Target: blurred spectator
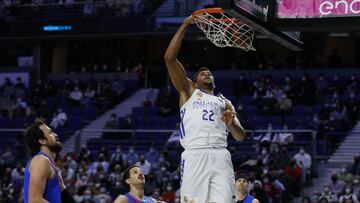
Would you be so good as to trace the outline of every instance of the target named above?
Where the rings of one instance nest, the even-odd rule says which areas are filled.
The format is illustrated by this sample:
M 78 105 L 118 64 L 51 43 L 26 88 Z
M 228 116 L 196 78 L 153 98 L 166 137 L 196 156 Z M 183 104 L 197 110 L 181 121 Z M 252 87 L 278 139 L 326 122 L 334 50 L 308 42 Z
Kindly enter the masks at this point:
M 306 196 L 304 198 L 303 196 L 302 203 L 311 203 L 312 202 L 310 198 Z
M 316 203 L 317 202 L 318 202 L 320 198 L 322 195 L 323 194 L 319 191 L 315 190 L 313 193 L 313 195 L 311 197 L 312 202 Z
M 268 198 L 267 198 L 265 190 L 264 190 L 261 182 L 260 181 L 256 181 L 254 184 L 254 188 L 251 192 L 250 190 L 250 195 L 251 195 L 255 198 L 259 200 L 260 203 L 269 203 Z
M 171 184 L 172 183 L 168 183 L 166 187 L 166 190 L 161 193 L 161 195 L 162 199 L 166 202 L 174 202 L 175 198 L 175 191 L 174 193 L 173 188 Z
M 88 85 L 84 93 L 84 96 L 82 100 L 82 104 L 86 106 L 86 107 L 90 107 L 91 102 L 95 97 L 95 90 L 92 89 L 90 85 Z
M 327 199 L 328 202 L 333 203 L 337 203 L 338 201 L 338 197 L 336 193 L 332 192 L 330 187 L 329 185 L 325 185 L 324 188 L 324 189 L 319 199 L 319 200 L 323 198 Z
M 269 146 L 272 140 L 273 132 L 273 125 L 270 123 L 268 123 L 267 131 L 265 133 L 261 134 L 260 135 L 253 138 L 255 140 L 259 141 L 261 145 L 261 146 L 265 147 Z
M 332 173 L 331 179 L 330 190 L 331 192 L 337 194 L 335 195 L 340 195 L 344 192 L 345 186 L 345 185 L 344 181 L 340 180 L 339 179 L 337 174 L 335 172 L 333 175 Z
M 110 165 L 118 163 L 122 163 L 123 158 L 125 155 L 122 150 L 122 148 L 119 144 L 116 148 L 116 149 L 112 155 L 111 154 L 110 161 Z
M 70 101 L 72 105 L 76 106 L 80 106 L 81 102 L 81 101 L 83 98 L 83 94 L 79 87 L 80 86 L 75 86 L 74 90 L 72 91 L 71 92 L 69 96 Z
M 354 194 L 358 197 L 360 197 L 360 178 L 358 175 L 354 180 L 352 184 L 353 186 L 353 194 Z
M 283 115 L 289 114 L 291 112 L 292 108 L 292 103 L 291 99 L 290 99 L 285 95 L 287 94 L 283 94 L 282 97 L 283 98 L 280 98 L 276 104 L 276 106 L 275 106 L 280 114 Z
M 109 167 L 109 163 L 105 160 L 105 155 L 101 153 L 98 156 L 98 157 L 97 161 L 93 162 L 90 166 L 88 170 L 88 173 L 91 174 L 95 174 L 97 173 L 97 169 L 98 165 L 102 165 L 103 170 L 106 172 L 107 172 Z
M 56 129 L 61 126 L 64 126 L 67 120 L 67 115 L 63 110 L 59 108 L 54 114 L 53 118 L 50 124 L 50 126 L 54 128 L 55 129 Z
M 12 148 L 6 148 L 4 152 L 3 153 L 2 155 L 1 153 L 0 160 L 0 165 L 7 166 L 11 166 L 13 163 L 14 165 L 15 157 L 11 149 Z
M 21 99 L 22 98 L 17 98 L 16 102 L 12 107 L 12 112 L 13 110 L 12 115 L 14 117 L 24 117 L 26 114 L 26 110 L 28 107 L 28 106 L 27 102 Z
M 297 163 L 296 159 L 292 158 L 289 164 L 285 166 L 285 173 L 290 179 L 292 187 L 292 194 L 295 196 L 299 196 L 299 194 L 301 190 L 301 183 L 302 171 L 300 167 Z
M 306 152 L 304 147 L 301 147 L 299 151 L 294 157 L 294 158 L 299 166 L 300 166 L 301 170 L 302 180 L 302 184 L 306 184 L 307 176 L 310 172 L 311 164 L 311 156 L 307 153 Z
M 351 167 L 350 170 L 351 173 L 355 175 L 359 175 L 360 173 L 360 155 L 356 155 L 358 156 L 354 156 L 354 162 Z
M 353 193 L 353 190 L 351 186 L 349 185 L 350 186 L 346 186 L 345 190 L 345 194 L 341 195 L 339 199 L 339 203 L 345 203 L 347 199 L 348 200 L 352 200 L 351 202 L 355 203 L 359 203 L 357 196 Z
M 69 168 L 70 168 L 74 171 L 77 171 L 78 163 L 71 157 L 73 156 L 68 155 L 66 158 L 66 162 L 64 163 L 68 164 Z
M 120 164 L 116 164 L 113 171 L 111 172 L 109 176 L 109 180 L 112 185 L 115 185 L 116 182 L 121 182 L 122 176 L 123 175 L 121 166 Z
M 134 164 L 139 160 L 139 156 L 137 152 L 135 152 L 135 148 L 134 146 L 130 146 L 129 149 L 128 153 L 124 156 L 124 160 L 126 160 L 127 161 L 129 165 L 133 165 Z
M 70 168 L 68 164 L 64 164 L 62 170 L 62 176 L 64 180 L 64 182 L 67 187 L 71 186 L 71 185 L 75 180 L 75 171 L 71 168 Z
M 276 133 L 273 138 L 272 142 L 279 143 L 281 145 L 287 145 L 293 143 L 294 139 L 294 137 L 293 133 L 290 132 L 286 132 L 288 129 L 287 125 L 284 125 L 282 130 L 284 131 L 282 132 Z
M 353 181 L 353 176 L 347 169 L 346 165 L 343 165 L 340 171 L 339 178 L 339 180 L 344 181 L 345 184 L 347 185 L 351 185 Z
M 151 145 L 148 152 L 145 155 L 146 160 L 148 160 L 150 164 L 154 164 L 157 161 L 159 157 L 159 153 L 154 146 L 155 145 Z
M 91 154 L 90 150 L 87 149 L 86 145 L 82 145 L 80 149 L 80 154 L 79 152 L 78 160 L 76 160 L 80 163 L 84 161 L 86 162 L 91 160 L 90 159 Z
M 151 169 L 151 164 L 145 159 L 145 155 L 143 154 L 140 155 L 140 160 L 135 163 L 135 165 L 139 167 L 145 176 L 146 176 L 150 173 Z

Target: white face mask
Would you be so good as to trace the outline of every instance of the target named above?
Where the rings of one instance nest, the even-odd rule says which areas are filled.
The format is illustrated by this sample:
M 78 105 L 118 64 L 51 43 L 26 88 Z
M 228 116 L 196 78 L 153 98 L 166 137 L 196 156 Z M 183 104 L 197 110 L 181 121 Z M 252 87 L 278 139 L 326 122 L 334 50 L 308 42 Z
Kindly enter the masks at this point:
M 84 195 L 83 198 L 84 196 L 84 200 L 88 200 L 91 199 L 91 195 Z

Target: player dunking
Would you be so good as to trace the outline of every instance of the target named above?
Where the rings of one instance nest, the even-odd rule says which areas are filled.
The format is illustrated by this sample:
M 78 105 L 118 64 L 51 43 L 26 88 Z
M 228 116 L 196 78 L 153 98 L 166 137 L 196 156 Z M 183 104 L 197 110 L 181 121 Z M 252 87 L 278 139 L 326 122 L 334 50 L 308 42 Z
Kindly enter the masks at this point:
M 125 170 L 122 180 L 122 184 L 130 191 L 124 195 L 119 196 L 114 202 L 115 203 L 166 203 L 160 201 L 158 202 L 154 199 L 150 197 L 144 195 L 144 190 L 145 178 L 141 170 L 138 166 L 132 165 Z
M 26 129 L 24 136 L 24 142 L 34 156 L 27 163 L 24 175 L 24 203 L 45 203 L 49 202 L 54 203 L 59 203 L 64 202 L 71 203 L 75 203 L 75 201 L 66 188 L 60 173 L 57 168 L 54 162 L 56 155 L 61 151 L 62 147 L 61 142 L 58 141 L 58 136 L 46 124 L 43 119 L 36 119 L 32 125 Z
M 229 203 L 234 202 L 235 180 L 230 154 L 227 149 L 227 142 L 228 128 L 233 136 L 237 141 L 242 141 L 245 136 L 245 132 L 239 121 L 236 117 L 234 108 L 230 101 L 222 96 L 214 96 L 214 78 L 208 68 L 200 68 L 195 75 L 194 82 L 187 77 L 184 69 L 181 63 L 176 59 L 181 46 L 182 41 L 188 26 L 194 22 L 194 16 L 189 16 L 185 20 L 172 39 L 166 51 L 164 58 L 171 80 L 173 84 L 179 93 L 180 97 L 179 101 L 181 121 L 180 128 L 180 141 L 185 150 L 182 154 L 181 163 L 182 180 L 180 194 L 182 203 L 190 202 L 203 203 Z

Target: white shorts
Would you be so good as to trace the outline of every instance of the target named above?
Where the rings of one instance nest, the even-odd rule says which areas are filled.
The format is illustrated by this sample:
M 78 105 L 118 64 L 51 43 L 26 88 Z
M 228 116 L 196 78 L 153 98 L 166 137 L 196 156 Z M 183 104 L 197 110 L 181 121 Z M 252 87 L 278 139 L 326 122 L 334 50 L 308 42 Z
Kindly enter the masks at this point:
M 234 171 L 229 151 L 225 148 L 208 148 L 204 149 L 192 149 L 184 151 L 181 156 L 181 188 L 180 192 L 181 198 L 181 203 L 233 203 L 234 201 L 235 182 Z

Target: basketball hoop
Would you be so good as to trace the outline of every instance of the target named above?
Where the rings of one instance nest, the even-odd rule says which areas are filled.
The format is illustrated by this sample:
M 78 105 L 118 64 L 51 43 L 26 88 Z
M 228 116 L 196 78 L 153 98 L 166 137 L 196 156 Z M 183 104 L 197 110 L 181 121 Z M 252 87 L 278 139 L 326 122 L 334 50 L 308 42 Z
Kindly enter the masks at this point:
M 250 50 L 255 51 L 255 49 L 252 44 L 254 37 L 254 30 L 248 25 L 242 22 L 238 19 L 229 17 L 225 15 L 224 10 L 220 8 L 210 8 L 208 9 L 203 9 L 196 11 L 192 14 L 195 18 L 195 21 L 197 25 L 204 33 L 207 38 L 214 44 L 219 47 L 233 47 L 240 48 L 246 51 Z

